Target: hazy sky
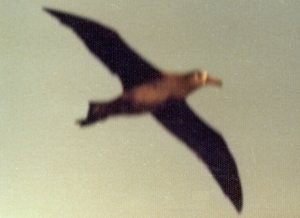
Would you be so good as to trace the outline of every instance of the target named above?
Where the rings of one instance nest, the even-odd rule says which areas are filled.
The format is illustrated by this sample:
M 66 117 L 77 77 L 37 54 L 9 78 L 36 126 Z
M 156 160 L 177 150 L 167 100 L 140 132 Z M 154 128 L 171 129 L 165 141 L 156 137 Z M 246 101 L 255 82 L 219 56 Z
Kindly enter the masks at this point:
M 202 217 L 254 217 L 275 218 L 299 216 L 300 185 L 300 117 L 299 113 L 300 79 L 300 2 L 296 0 L 227 0 L 213 1 L 209 0 L 109 1 L 92 0 L 52 1 L 35 0 L 29 1 L 13 0 L 1 0 L 0 13 L 0 112 L 1 116 L 0 167 L 0 217 L 6 218 L 143 217 L 197 218 Z M 42 11 L 43 6 L 64 10 L 95 19 L 117 29 L 126 41 L 152 63 L 162 69 L 179 71 L 202 68 L 223 79 L 224 86 L 220 89 L 214 88 L 203 88 L 189 97 L 188 102 L 195 111 L 223 134 L 237 162 L 244 192 L 244 207 L 241 215 L 237 214 L 230 202 L 224 195 L 204 165 L 179 141 L 166 131 L 149 115 L 111 118 L 90 128 L 82 129 L 75 125 L 75 120 L 86 116 L 87 102 L 92 99 L 106 100 L 119 94 L 122 90 L 118 79 L 112 76 L 106 68 L 91 55 L 76 36 L 67 28 L 59 24 L 57 20 Z

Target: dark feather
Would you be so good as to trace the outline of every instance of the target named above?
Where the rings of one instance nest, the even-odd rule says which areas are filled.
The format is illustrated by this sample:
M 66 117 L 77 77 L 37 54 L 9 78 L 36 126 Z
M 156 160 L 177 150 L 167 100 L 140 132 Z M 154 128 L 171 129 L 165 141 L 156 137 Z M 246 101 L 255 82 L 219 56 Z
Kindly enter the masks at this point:
M 121 79 L 123 87 L 125 90 L 149 81 L 157 79 L 161 77 L 161 73 L 149 64 L 131 48 L 126 44 L 116 32 L 105 26 L 85 18 L 51 9 L 46 9 L 46 11 L 60 20 L 64 24 L 72 28 L 84 42 L 88 49 L 102 60 L 112 72 L 116 73 Z
M 153 113 L 154 117 L 159 121 L 170 131 L 189 146 L 190 149 L 194 151 L 201 160 L 206 163 L 210 171 L 219 184 L 224 193 L 229 197 L 238 211 L 241 211 L 242 207 L 242 191 L 236 164 L 222 136 L 205 123 L 199 119 L 195 113 L 188 106 L 185 101 L 171 101 L 164 108 L 160 108 Z

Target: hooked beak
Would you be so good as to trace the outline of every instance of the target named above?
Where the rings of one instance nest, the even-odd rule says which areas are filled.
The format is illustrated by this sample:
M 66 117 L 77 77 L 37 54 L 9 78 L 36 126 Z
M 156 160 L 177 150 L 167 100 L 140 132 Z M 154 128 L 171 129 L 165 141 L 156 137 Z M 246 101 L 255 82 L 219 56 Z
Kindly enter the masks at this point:
M 206 73 L 208 72 L 205 72 L 203 76 L 204 78 L 203 77 L 204 83 L 204 85 L 211 85 L 218 86 L 222 86 L 222 81 L 219 79 L 211 76 Z

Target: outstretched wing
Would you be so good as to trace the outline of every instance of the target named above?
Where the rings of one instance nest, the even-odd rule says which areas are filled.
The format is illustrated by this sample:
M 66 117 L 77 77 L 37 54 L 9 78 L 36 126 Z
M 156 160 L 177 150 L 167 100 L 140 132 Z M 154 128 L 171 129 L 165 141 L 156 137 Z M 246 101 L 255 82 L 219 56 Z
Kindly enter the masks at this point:
M 122 40 L 120 36 L 114 31 L 103 25 L 88 19 L 51 9 L 45 8 L 46 11 L 60 20 L 64 24 L 72 28 L 83 41 L 90 51 L 100 58 L 112 72 L 117 74 L 120 78 L 124 89 L 129 89 L 135 86 L 161 77 L 161 73 L 149 64 Z
M 189 146 L 197 155 L 200 159 L 206 163 L 210 171 L 219 184 L 224 193 L 232 202 L 237 210 L 240 212 L 242 208 L 242 194 L 241 185 L 236 164 L 223 138 L 209 126 L 199 119 L 195 113 L 188 106 L 185 101 L 173 101 L 163 108 L 161 108 L 153 112 L 154 117 L 159 121 L 170 131 Z

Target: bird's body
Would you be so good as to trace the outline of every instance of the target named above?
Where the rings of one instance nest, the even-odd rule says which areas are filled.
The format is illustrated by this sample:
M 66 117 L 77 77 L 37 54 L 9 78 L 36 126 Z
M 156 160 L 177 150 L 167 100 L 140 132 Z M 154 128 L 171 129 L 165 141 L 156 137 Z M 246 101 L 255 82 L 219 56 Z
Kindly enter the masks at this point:
M 208 79 L 217 85 L 221 85 L 221 81 L 207 76 L 206 71 L 194 71 L 185 75 L 162 73 L 162 77 L 158 79 L 138 85 L 123 92 L 120 96 L 113 100 L 108 102 L 91 102 L 90 104 L 87 118 L 79 121 L 80 125 L 88 125 L 102 119 L 106 118 L 111 115 L 130 114 L 138 114 L 144 112 L 155 112 L 155 110 L 160 109 L 164 107 L 173 101 L 182 101 L 193 91 L 200 87 Z
M 164 75 L 163 77 L 157 80 L 140 85 L 129 90 L 124 92 L 122 96 L 126 99 L 130 99 L 140 104 L 151 105 L 160 104 L 164 102 L 168 99 L 174 97 L 172 98 L 184 99 L 190 92 L 191 88 L 185 78 L 181 76 L 173 75 Z
M 144 104 L 160 104 L 170 99 L 175 99 L 182 100 L 186 98 L 193 91 L 201 86 L 203 82 L 197 82 L 197 77 L 196 79 L 195 74 L 199 74 L 199 77 L 201 77 L 202 72 L 194 71 L 185 75 L 166 73 L 162 73 L 162 78 L 143 84 L 132 89 L 124 92 L 123 96 L 126 98 L 128 96 L 136 102 Z
M 122 40 L 120 36 L 114 31 L 107 27 L 94 21 L 74 15 L 50 9 L 44 9 L 57 18 L 64 24 L 72 28 L 75 33 L 82 39 L 87 48 L 103 62 L 113 73 L 118 75 L 121 81 L 123 88 L 122 94 L 116 98 L 106 102 L 90 101 L 87 117 L 79 121 L 80 126 L 88 126 L 104 119 L 110 116 L 124 114 L 135 114 L 148 112 L 167 129 L 188 146 L 208 167 L 214 178 L 216 179 L 224 193 L 231 201 L 239 212 L 242 210 L 242 193 L 240 180 L 235 162 L 222 136 L 205 122 L 200 119 L 190 108 L 185 101 L 186 97 L 196 89 L 205 85 L 221 85 L 221 81 L 208 75 L 206 71 L 196 70 L 182 74 L 171 74 L 162 72 L 148 63 Z
M 86 125 L 105 118 L 112 115 L 131 114 L 137 114 L 145 112 L 149 112 L 153 111 L 158 108 L 162 107 L 168 102 L 174 100 L 182 100 L 190 93 L 193 88 L 189 84 L 187 78 L 179 75 L 172 75 L 164 74 L 162 78 L 136 86 L 130 89 L 126 90 L 117 98 L 107 102 L 94 102 L 96 101 L 90 103 L 89 110 L 87 118 L 80 121 L 80 124 Z

